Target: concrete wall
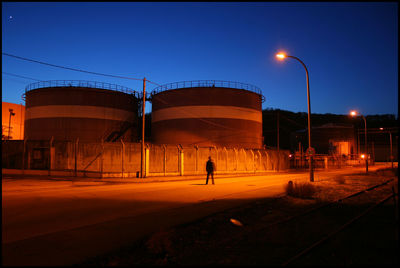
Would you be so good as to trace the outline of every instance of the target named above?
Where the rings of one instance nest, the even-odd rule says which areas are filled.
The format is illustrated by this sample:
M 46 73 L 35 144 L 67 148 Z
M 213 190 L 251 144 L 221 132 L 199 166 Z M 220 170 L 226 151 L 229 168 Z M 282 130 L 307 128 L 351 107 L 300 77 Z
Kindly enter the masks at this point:
M 116 142 L 112 143 L 94 143 L 74 141 L 42 141 L 20 140 L 18 141 L 3 141 L 2 160 L 2 167 L 7 168 L 29 170 L 33 169 L 55 171 L 66 171 L 73 175 L 82 176 L 90 176 L 111 177 L 116 176 L 133 177 L 137 176 L 141 169 L 141 143 Z M 216 174 L 253 173 L 288 169 L 290 165 L 287 151 L 280 151 L 261 149 L 254 149 L 186 146 L 188 147 L 165 145 L 146 144 L 146 164 L 147 176 L 184 175 L 206 174 L 205 165 L 210 155 L 216 166 Z

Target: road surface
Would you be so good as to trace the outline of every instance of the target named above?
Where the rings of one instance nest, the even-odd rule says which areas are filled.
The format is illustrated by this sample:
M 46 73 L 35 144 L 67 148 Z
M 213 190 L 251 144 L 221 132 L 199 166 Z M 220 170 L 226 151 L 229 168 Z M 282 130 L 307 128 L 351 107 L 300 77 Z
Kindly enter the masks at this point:
M 180 180 L 164 178 L 132 179 L 95 179 L 75 178 L 2 176 L 2 265 L 19 265 L 23 266 L 38 265 L 72 265 L 83 261 L 88 258 L 114 250 L 127 245 L 153 232 L 179 224 L 195 220 L 213 213 L 259 198 L 274 197 L 284 193 L 284 186 L 289 181 L 308 181 L 310 175 L 306 172 L 274 173 L 250 176 L 216 176 L 214 185 L 204 185 L 205 177 L 180 178 Z M 315 183 L 343 174 L 362 173 L 365 167 L 315 172 Z M 379 167 L 371 166 L 371 172 Z

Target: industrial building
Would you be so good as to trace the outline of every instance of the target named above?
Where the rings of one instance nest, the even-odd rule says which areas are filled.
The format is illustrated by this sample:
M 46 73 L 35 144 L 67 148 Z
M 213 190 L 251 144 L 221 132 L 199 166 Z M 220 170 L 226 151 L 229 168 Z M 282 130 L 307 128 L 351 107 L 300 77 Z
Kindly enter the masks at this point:
M 317 154 L 338 155 L 351 155 L 357 153 L 357 145 L 355 137 L 355 130 L 353 125 L 335 124 L 331 123 L 320 126 L 312 127 L 312 145 L 315 149 Z M 292 133 L 292 151 L 298 150 L 298 145 L 304 149 L 302 150 L 307 150 L 307 130 L 303 129 Z
M 24 133 L 25 111 L 25 106 L 21 104 L 7 103 L 9 102 L 2 102 L 2 140 L 24 140 Z

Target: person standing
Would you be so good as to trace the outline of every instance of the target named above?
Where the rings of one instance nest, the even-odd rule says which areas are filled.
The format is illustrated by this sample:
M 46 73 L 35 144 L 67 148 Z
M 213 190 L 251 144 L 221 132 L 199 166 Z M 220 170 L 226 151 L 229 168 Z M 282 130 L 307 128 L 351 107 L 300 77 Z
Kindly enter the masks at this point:
M 215 165 L 211 158 L 211 155 L 208 159 L 208 161 L 206 163 L 206 168 L 207 174 L 206 185 L 208 184 L 208 180 L 210 175 L 211 175 L 212 183 L 214 186 L 214 177 Z

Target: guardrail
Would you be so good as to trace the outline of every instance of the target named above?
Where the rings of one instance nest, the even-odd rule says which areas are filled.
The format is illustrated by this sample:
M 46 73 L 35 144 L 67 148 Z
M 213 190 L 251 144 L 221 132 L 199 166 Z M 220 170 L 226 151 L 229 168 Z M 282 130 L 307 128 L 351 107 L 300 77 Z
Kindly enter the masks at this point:
M 265 100 L 263 95 L 261 89 L 253 85 L 244 83 L 231 81 L 215 80 L 194 80 L 192 81 L 183 81 L 170 83 L 159 86 L 155 88 L 151 91 L 150 96 L 154 95 L 161 92 L 168 90 L 184 88 L 203 87 L 221 87 L 238 89 L 242 89 L 256 93 L 262 96 L 262 101 Z
M 140 94 L 134 90 L 127 87 L 122 86 L 103 82 L 92 81 L 78 80 L 51 80 L 47 81 L 42 81 L 29 84 L 25 89 L 25 95 L 29 91 L 40 88 L 53 87 L 82 87 L 93 88 L 113 90 L 129 94 L 135 95 L 135 97 L 140 98 Z

